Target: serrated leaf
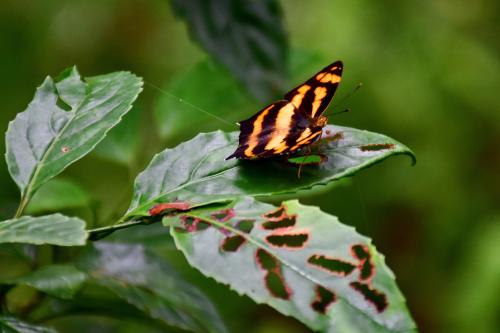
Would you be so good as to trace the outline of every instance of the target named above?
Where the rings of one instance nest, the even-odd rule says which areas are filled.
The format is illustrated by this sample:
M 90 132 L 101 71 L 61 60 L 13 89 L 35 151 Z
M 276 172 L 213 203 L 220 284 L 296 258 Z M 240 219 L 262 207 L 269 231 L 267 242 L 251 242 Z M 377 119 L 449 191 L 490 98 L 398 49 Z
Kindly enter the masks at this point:
M 231 286 L 237 292 L 247 295 L 257 302 L 269 304 L 284 314 L 297 318 L 313 329 L 325 332 L 406 332 L 415 330 L 415 325 L 406 307 L 404 299 L 396 285 L 393 274 L 385 264 L 383 256 L 377 253 L 369 238 L 360 235 L 351 227 L 341 224 L 337 218 L 321 211 L 317 207 L 305 206 L 295 201 L 285 201 L 279 209 L 247 197 L 227 206 L 201 209 L 183 213 L 178 217 L 166 218 L 178 249 L 182 250 L 189 262 L 203 273 Z
M 89 249 L 85 255 L 79 260 L 78 267 L 89 274 L 93 281 L 115 293 L 115 294 L 151 317 L 161 321 L 166 324 L 194 331 L 219 333 L 226 332 L 224 325 L 212 303 L 199 289 L 183 280 L 164 260 L 150 252 L 140 245 L 100 242 Z
M 129 72 L 118 72 L 89 78 L 83 82 L 75 67 L 63 72 L 56 82 L 49 76 L 37 90 L 34 98 L 25 111 L 18 114 L 14 120 L 10 122 L 6 135 L 6 158 L 9 171 L 22 193 L 21 206 L 25 205 L 34 192 L 43 184 L 61 172 L 69 165 L 87 154 L 103 139 L 108 131 L 119 122 L 121 118 L 129 109 L 141 90 L 142 80 Z
M 73 208 L 84 207 L 90 204 L 91 199 L 89 194 L 77 184 L 72 181 L 65 179 L 54 179 L 50 181 L 38 191 L 34 194 L 26 209 L 27 214 L 38 214 L 44 212 L 53 212 Z
M 59 214 L 53 214 L 37 217 L 25 216 L 18 218 L 0 222 L 0 243 L 12 243 L 47 244 L 66 246 L 84 245 L 88 235 L 85 229 L 85 222 L 79 218 L 69 217 Z
M 278 161 L 265 160 L 257 161 L 224 160 L 236 149 L 238 132 L 224 133 L 219 131 L 199 135 L 189 141 L 183 143 L 172 149 L 167 149 L 155 156 L 150 164 L 137 178 L 135 182 L 133 200 L 125 219 L 137 216 L 149 216 L 148 210 L 158 203 L 178 201 L 184 201 L 194 206 L 218 201 L 231 200 L 236 197 L 245 195 L 256 196 L 266 196 L 299 191 L 355 174 L 359 170 L 370 166 L 393 155 L 404 154 L 413 157 L 413 153 L 404 145 L 384 135 L 346 127 L 329 125 L 324 128 L 326 135 L 320 142 L 320 151 L 328 160 L 316 166 L 302 166 L 300 179 L 297 177 L 298 167 Z
M 4 333 L 57 333 L 54 329 L 42 326 L 31 324 L 20 320 L 10 316 L 0 315 L 0 332 Z
M 256 1 L 235 0 L 231 1 L 218 1 L 214 0 L 206 1 L 185 1 L 173 0 L 172 5 L 177 15 L 185 20 L 189 28 L 191 36 L 198 41 L 201 45 L 230 71 L 247 89 L 254 96 L 262 100 L 268 100 L 283 92 L 281 88 L 284 81 L 286 65 L 287 43 L 285 31 L 281 23 L 281 10 L 278 2 L 274 0 Z
M 30 286 L 34 288 L 56 297 L 66 299 L 71 299 L 80 288 L 86 279 L 86 275 L 72 266 L 68 265 L 51 265 L 40 268 L 40 269 L 23 276 L 0 282 L 6 284 L 20 284 Z

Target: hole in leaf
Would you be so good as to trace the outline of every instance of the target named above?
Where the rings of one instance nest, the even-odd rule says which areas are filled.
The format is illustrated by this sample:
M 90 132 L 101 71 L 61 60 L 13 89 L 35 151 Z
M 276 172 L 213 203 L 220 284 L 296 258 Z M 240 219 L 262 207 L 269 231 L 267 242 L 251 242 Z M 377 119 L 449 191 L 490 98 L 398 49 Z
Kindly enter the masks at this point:
M 371 144 L 360 146 L 359 149 L 363 151 L 376 151 L 388 149 L 391 149 L 395 147 L 395 145 L 391 143 L 386 143 L 388 144 Z
M 373 275 L 375 271 L 375 268 L 371 260 L 371 256 L 369 250 L 367 246 L 363 244 L 352 245 L 351 249 L 352 255 L 360 260 L 360 264 L 357 266 L 360 270 L 360 280 L 370 280 Z
M 293 233 L 288 234 L 273 234 L 266 237 L 266 241 L 272 245 L 277 247 L 292 248 L 297 249 L 303 247 L 307 241 L 309 237 L 308 233 Z
M 239 230 L 246 233 L 250 233 L 252 230 L 254 226 L 255 222 L 255 220 L 249 219 L 245 219 L 247 220 L 242 220 L 238 221 L 235 227 Z
M 290 290 L 286 285 L 284 281 L 283 277 L 280 272 L 274 271 L 268 271 L 265 278 L 266 286 L 272 295 L 278 298 L 287 300 L 290 298 L 291 294 Z
M 183 215 L 185 216 L 181 216 L 181 222 L 186 231 L 191 232 L 195 232 L 204 230 L 211 226 L 208 222 L 199 219 Z
M 154 206 L 148 211 L 151 216 L 157 215 L 161 214 L 167 210 L 173 210 L 186 211 L 190 209 L 190 204 L 186 202 L 174 202 L 170 203 L 164 203 L 158 204 Z
M 273 296 L 284 299 L 289 299 L 291 294 L 291 293 L 285 282 L 281 272 L 281 266 L 277 259 L 272 255 L 266 251 L 262 249 L 257 249 L 255 254 L 257 265 L 267 272 L 264 279 L 266 287 Z
M 336 298 L 335 294 L 329 290 L 321 286 L 317 285 L 315 289 L 316 295 L 316 296 L 315 300 L 311 303 L 311 307 L 316 311 L 322 314 L 326 314 L 328 308 L 330 304 L 334 302 Z
M 219 221 L 220 222 L 225 222 L 235 216 L 235 214 L 234 209 L 230 208 L 226 209 L 224 209 L 213 213 L 212 212 L 211 217 Z
M 369 250 L 366 245 L 362 244 L 356 244 L 351 247 L 351 251 L 353 256 L 359 259 L 359 260 L 370 259 L 371 256 L 370 255 Z
M 353 289 L 362 294 L 365 299 L 370 303 L 375 306 L 378 312 L 381 312 L 385 310 L 388 304 L 387 299 L 385 294 L 373 288 L 369 285 L 365 283 L 355 281 L 350 283 L 350 285 Z
M 221 246 L 221 249 L 226 252 L 235 252 L 246 242 L 245 238 L 239 235 L 229 237 L 225 238 Z
M 273 255 L 262 249 L 257 249 L 256 254 L 256 260 L 259 266 L 264 270 L 274 270 L 279 268 L 279 263 Z
M 265 219 L 272 220 L 279 218 L 284 214 L 286 215 L 286 209 L 283 205 L 278 208 L 277 209 L 263 215 Z
M 284 228 L 288 228 L 294 226 L 296 222 L 296 217 L 295 215 L 289 216 L 283 215 L 282 217 L 278 219 L 274 219 L 271 221 L 267 221 L 262 223 L 261 227 L 267 230 L 272 230 Z
M 355 265 L 349 262 L 334 258 L 327 257 L 323 255 L 313 255 L 308 258 L 308 263 L 326 271 L 330 273 L 342 276 L 346 276 L 350 274 L 356 267 Z

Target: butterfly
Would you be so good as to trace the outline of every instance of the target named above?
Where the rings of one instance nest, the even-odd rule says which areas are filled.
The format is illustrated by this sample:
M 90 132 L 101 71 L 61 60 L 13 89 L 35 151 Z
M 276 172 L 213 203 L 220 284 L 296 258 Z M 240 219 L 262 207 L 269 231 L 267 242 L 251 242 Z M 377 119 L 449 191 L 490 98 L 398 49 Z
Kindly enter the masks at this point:
M 319 72 L 302 84 L 285 94 L 284 99 L 275 102 L 267 106 L 250 118 L 240 122 L 239 146 L 226 160 L 233 158 L 242 159 L 262 159 L 291 154 L 302 148 L 309 146 L 321 137 L 323 127 L 327 124 L 328 118 L 322 115 L 331 101 L 340 82 L 343 69 L 342 61 L 336 61 Z

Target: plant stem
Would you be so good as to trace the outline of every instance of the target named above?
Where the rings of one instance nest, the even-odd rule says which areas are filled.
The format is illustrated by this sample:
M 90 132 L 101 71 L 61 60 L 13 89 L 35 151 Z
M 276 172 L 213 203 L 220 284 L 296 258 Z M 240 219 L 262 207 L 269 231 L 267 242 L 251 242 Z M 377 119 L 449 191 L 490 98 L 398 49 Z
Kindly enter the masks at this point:
M 88 230 L 89 234 L 88 240 L 95 241 L 103 238 L 107 236 L 115 231 L 126 228 L 138 225 L 144 225 L 153 223 L 155 222 L 140 220 L 134 220 L 127 222 L 113 225 L 99 228 L 92 229 Z
M 23 213 L 29 201 L 29 196 L 25 196 L 23 193 L 21 196 L 21 199 L 18 207 L 14 216 L 14 218 L 16 218 L 20 217 Z

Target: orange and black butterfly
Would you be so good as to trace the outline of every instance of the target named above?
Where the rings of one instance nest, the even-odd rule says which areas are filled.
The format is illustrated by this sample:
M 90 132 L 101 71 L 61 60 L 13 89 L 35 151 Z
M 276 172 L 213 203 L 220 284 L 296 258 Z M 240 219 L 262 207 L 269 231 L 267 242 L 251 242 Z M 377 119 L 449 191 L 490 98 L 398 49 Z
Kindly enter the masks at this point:
M 292 154 L 298 150 L 311 144 L 320 138 L 323 128 L 327 123 L 327 117 L 322 115 L 332 99 L 341 79 L 343 65 L 341 61 L 336 61 L 319 72 L 311 78 L 286 94 L 283 100 L 278 101 L 266 107 L 250 118 L 240 122 L 239 145 L 235 152 L 226 159 L 235 157 L 239 159 L 260 159 Z

